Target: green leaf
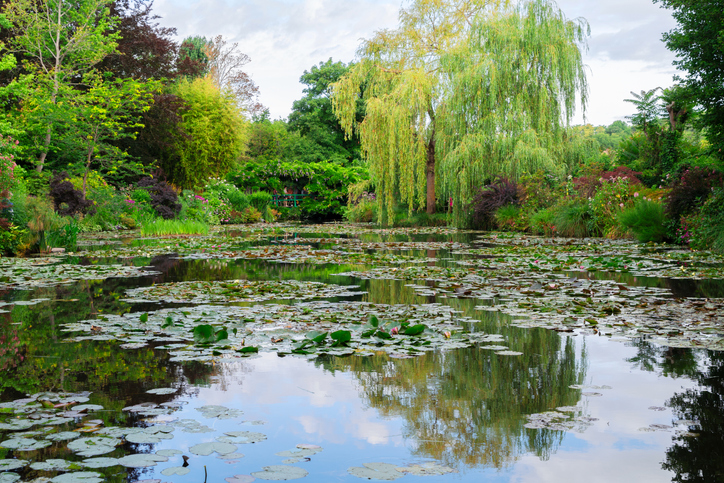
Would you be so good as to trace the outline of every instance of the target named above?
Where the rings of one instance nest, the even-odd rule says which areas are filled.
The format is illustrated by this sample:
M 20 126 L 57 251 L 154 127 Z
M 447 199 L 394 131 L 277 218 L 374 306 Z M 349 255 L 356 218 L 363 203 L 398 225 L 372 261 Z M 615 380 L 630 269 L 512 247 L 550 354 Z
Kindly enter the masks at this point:
M 379 321 L 377 317 L 373 315 L 371 315 L 369 320 L 369 324 L 373 327 L 377 328 L 379 325 Z
M 344 343 L 345 342 L 349 342 L 351 339 L 351 331 L 345 330 L 340 330 L 330 334 L 330 337 L 336 341 Z
M 412 336 L 421 334 L 424 330 L 425 330 L 426 326 L 422 324 L 418 324 L 413 326 L 406 328 L 403 334 Z
M 194 342 L 198 344 L 202 344 L 211 343 L 216 341 L 215 334 L 213 326 L 207 324 L 203 324 L 195 327 L 192 332 L 193 332 Z
M 323 343 L 326 338 L 328 334 L 327 332 L 315 331 L 311 331 L 306 334 L 305 338 L 312 340 L 313 342 L 318 344 Z
M 149 314 L 145 313 L 140 316 L 140 322 L 145 323 L 148 321 L 148 315 Z
M 259 348 L 255 346 L 246 346 L 238 350 L 237 351 L 237 352 L 242 353 L 257 353 L 259 352 Z

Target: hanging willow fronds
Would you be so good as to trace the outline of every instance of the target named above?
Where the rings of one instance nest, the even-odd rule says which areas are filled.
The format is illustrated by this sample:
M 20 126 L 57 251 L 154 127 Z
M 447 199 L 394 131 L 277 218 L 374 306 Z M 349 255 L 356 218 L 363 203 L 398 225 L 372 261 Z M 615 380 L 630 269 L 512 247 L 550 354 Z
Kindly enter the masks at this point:
M 551 1 L 535 0 L 510 8 L 500 2 L 485 2 L 477 0 L 418 0 L 400 14 L 400 28 L 380 32 L 360 49 L 361 60 L 335 85 L 332 99 L 335 112 L 347 134 L 360 133 L 362 149 L 376 183 L 382 212 L 390 216 L 397 197 L 412 209 L 435 203 L 435 177 L 438 196 L 454 197 L 456 223 L 464 224 L 466 206 L 479 186 L 488 178 L 498 175 L 513 177 L 540 169 L 556 170 L 565 126 L 571 121 L 578 97 L 585 108 L 587 87 L 580 49 L 588 33 L 585 20 L 570 21 Z M 361 94 L 366 103 L 365 119 L 359 123 L 356 118 L 356 102 Z

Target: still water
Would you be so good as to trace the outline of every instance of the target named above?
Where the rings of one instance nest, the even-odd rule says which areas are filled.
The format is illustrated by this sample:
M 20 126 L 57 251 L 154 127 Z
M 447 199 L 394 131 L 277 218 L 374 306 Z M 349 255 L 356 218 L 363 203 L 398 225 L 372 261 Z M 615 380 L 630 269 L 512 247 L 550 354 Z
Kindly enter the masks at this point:
M 0 294 L 0 385 L 0 481 L 70 481 L 243 482 L 299 478 L 311 482 L 354 482 L 366 479 L 430 482 L 611 482 L 724 481 L 724 352 L 658 346 L 644 339 L 605 338 L 593 330 L 557 331 L 513 326 L 511 317 L 494 311 L 479 311 L 480 300 L 421 294 L 403 280 L 343 278 L 335 274 L 361 268 L 359 263 L 306 264 L 223 258 L 181 260 L 173 254 L 125 259 L 124 264 L 153 267 L 153 275 L 81 281 L 20 290 L 8 287 Z M 381 351 L 367 356 L 292 355 L 262 348 L 257 355 L 185 361 L 175 359 L 161 340 L 124 349 L 120 340 L 86 340 L 65 325 L 118 313 L 149 314 L 168 307 L 184 310 L 182 302 L 127 302 L 122 295 L 129 289 L 177 282 L 237 280 L 302 280 L 353 287 L 364 293 L 330 300 L 374 304 L 441 304 L 466 317 L 465 330 L 499 335 L 513 355 L 472 347 L 428 351 L 416 357 L 393 357 Z M 448 251 L 414 248 L 408 255 L 436 260 L 430 264 L 444 265 L 457 258 Z M 111 263 L 99 252 L 71 258 L 73 264 Z M 416 242 L 446 241 L 451 235 L 394 238 Z M 244 246 L 251 249 L 264 246 L 269 240 L 263 237 Z M 156 456 L 150 460 L 127 458 L 135 453 Z M 76 441 L 86 441 L 92 449 L 79 452 Z M 456 235 L 456 241 L 467 244 L 472 238 Z M 327 244 L 315 242 L 314 249 L 327 249 Z M 147 392 L 162 387 L 168 394 Z M 106 452 L 92 450 L 110 443 Z

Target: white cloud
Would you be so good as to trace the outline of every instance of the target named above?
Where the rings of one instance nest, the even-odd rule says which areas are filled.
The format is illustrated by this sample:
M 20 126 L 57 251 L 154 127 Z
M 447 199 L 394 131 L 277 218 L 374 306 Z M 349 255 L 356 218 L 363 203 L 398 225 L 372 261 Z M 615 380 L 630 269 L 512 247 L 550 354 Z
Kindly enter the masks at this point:
M 395 27 L 400 6 L 408 1 L 399 0 L 157 0 L 153 10 L 162 17 L 162 24 L 178 28 L 179 40 L 190 35 L 214 36 L 222 34 L 231 42 L 239 42 L 240 50 L 250 56 L 249 73 L 260 88 L 262 103 L 269 108 L 273 117 L 285 117 L 289 114 L 293 101 L 301 97 L 303 87 L 298 80 L 304 71 L 329 58 L 346 62 L 353 60 L 361 39 L 371 37 L 376 30 Z M 591 70 L 589 80 L 591 87 L 587 121 L 596 124 L 608 124 L 631 113 L 631 107 L 622 100 L 632 91 L 670 86 L 675 69 L 670 65 L 674 57 L 661 42 L 662 33 L 674 28 L 675 24 L 669 12 L 648 0 L 560 0 L 558 4 L 569 18 L 585 17 L 591 26 L 589 49 L 584 58 Z

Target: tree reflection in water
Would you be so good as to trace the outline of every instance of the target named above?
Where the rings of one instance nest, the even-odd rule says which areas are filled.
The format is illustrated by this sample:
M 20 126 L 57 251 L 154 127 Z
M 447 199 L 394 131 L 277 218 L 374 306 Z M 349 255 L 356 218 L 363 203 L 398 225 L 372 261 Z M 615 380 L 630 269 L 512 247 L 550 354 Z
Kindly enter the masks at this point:
M 502 356 L 477 348 L 431 353 L 414 359 L 388 360 L 383 356 L 321 359 L 317 362 L 329 370 L 352 371 L 357 378 L 362 397 L 383 415 L 402 417 L 404 421 L 404 435 L 417 447 L 412 451 L 416 455 L 435 459 L 453 467 L 480 465 L 501 468 L 512 464 L 522 453 L 531 452 L 546 460 L 560 443 L 564 434 L 558 431 L 525 429 L 526 415 L 549 410 L 561 406 L 576 405 L 580 392 L 569 388 L 573 384 L 580 384 L 585 376 L 586 358 L 585 351 L 577 358 L 574 341 L 570 338 L 562 339 L 556 332 L 541 330 L 520 331 L 516 344 L 525 355 L 514 357 Z
M 707 369 L 695 375 L 700 387 L 680 393 L 671 398 L 667 403 L 681 420 L 698 423 L 689 426 L 689 430 L 699 436 L 681 435 L 675 437 L 674 445 L 666 451 L 666 461 L 662 464 L 663 468 L 672 471 L 676 474 L 672 481 L 679 482 L 707 483 L 724 481 L 724 353 L 709 351 L 706 363 L 701 365 Z

